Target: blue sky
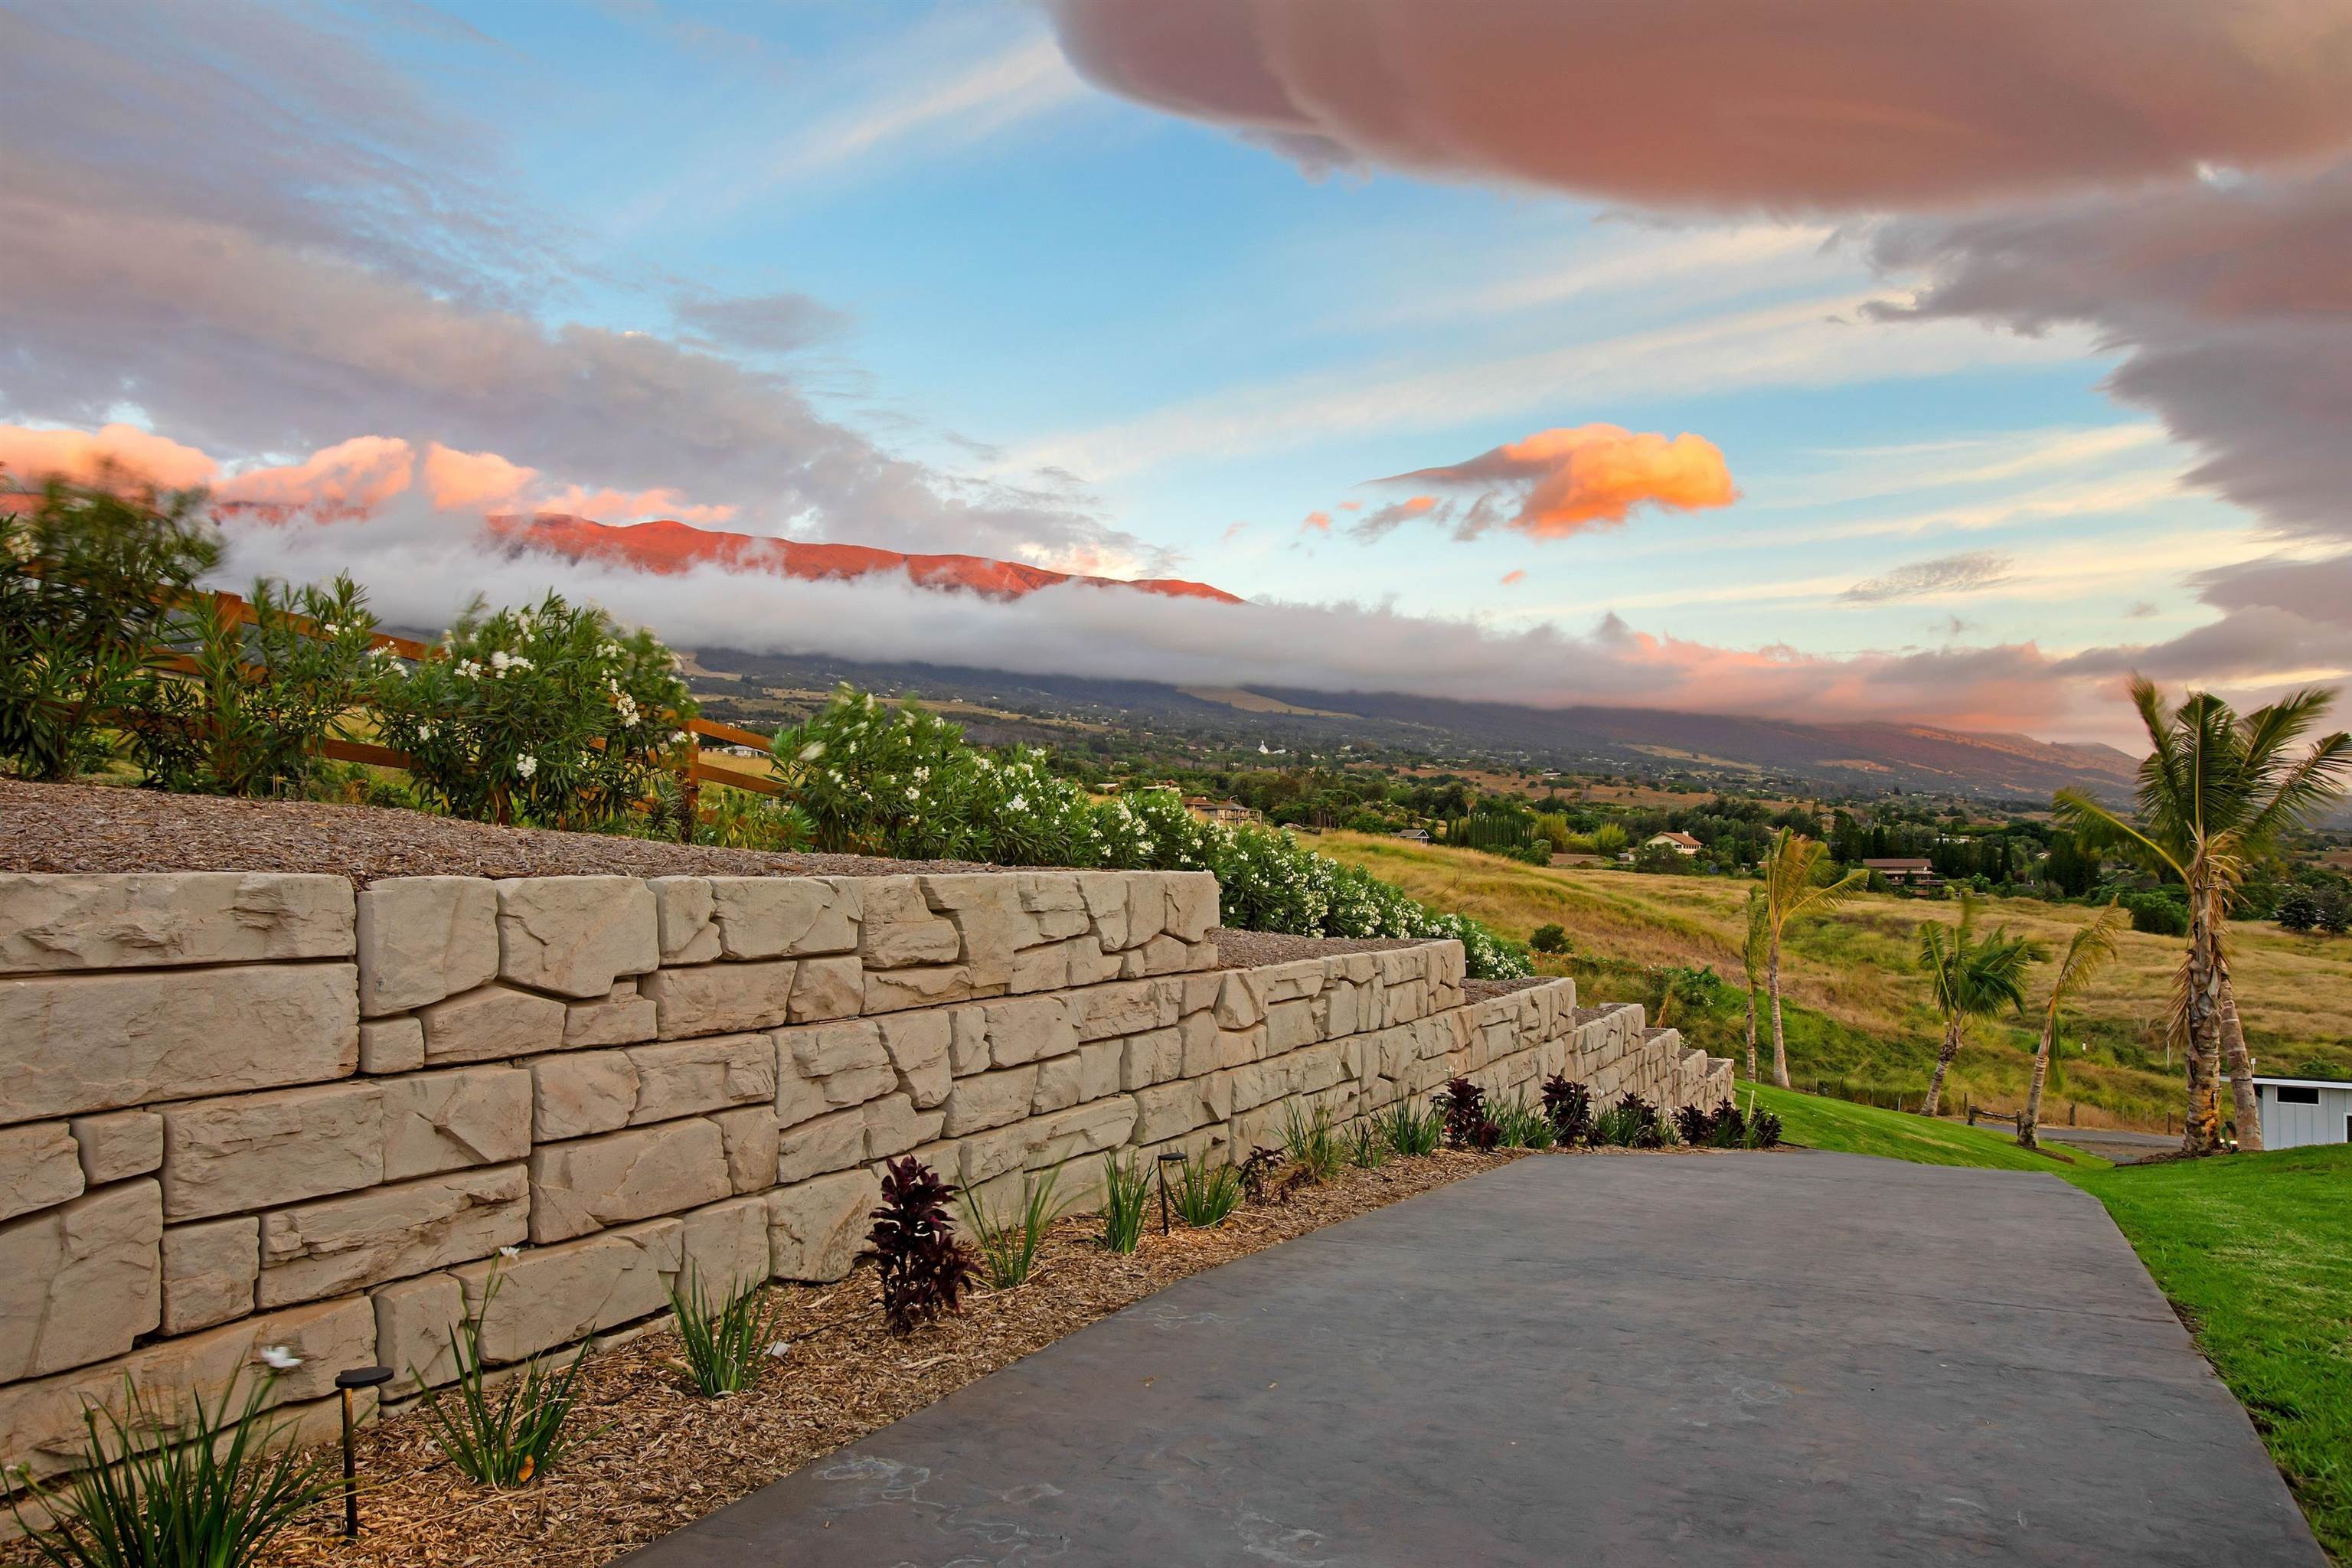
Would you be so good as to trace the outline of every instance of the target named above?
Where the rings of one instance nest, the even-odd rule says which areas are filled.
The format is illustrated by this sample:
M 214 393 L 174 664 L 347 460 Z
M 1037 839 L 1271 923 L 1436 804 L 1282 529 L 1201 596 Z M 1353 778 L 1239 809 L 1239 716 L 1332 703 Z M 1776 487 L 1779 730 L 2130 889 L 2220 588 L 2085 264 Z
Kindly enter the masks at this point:
M 103 48 L 193 59 L 225 125 L 252 95 L 289 108 L 341 162 L 255 177 L 252 205 L 309 203 L 349 227 L 323 238 L 280 212 L 239 231 L 327 284 L 328 259 L 416 290 L 408 303 L 490 311 L 552 361 L 589 332 L 606 360 L 659 347 L 683 357 L 554 432 L 471 426 L 402 378 L 397 354 L 333 370 L 346 429 L 320 403 L 217 415 L 193 384 L 164 396 L 159 376 L 61 374 L 57 353 L 0 376 L 0 415 L 35 430 L 121 419 L 194 448 L 232 476 L 359 436 L 486 455 L 611 500 L 604 521 L 710 507 L 739 529 L 1202 579 L 1264 604 L 1356 604 L 1507 639 L 1557 636 L 1587 657 L 1622 632 L 1739 655 L 1787 649 L 1824 671 L 1806 703 L 1895 667 L 2008 651 L 1989 689 L 1900 680 L 1856 710 L 1985 719 L 2057 663 L 2111 687 L 2129 648 L 2168 648 L 2216 620 L 2211 574 L 2283 560 L 2340 572 L 2339 537 L 2288 507 L 2251 506 L 2190 472 L 2230 447 L 2162 395 L 2106 390 L 2146 336 L 2087 309 L 1957 309 L 1884 321 L 1961 263 L 1907 264 L 1885 226 L 1960 221 L 1977 209 L 1864 201 L 1646 202 L 1467 156 L 1450 168 L 1319 122 L 1345 156 L 1306 156 L 1265 126 L 1153 106 L 1154 87 L 1082 77 L 1064 13 L 1014 5 L 489 5 L 331 12 L 225 6 L 212 33 L 126 5 L 101 28 L 54 6 L 18 6 L 18 24 Z M 1694 510 L 1650 504 L 1552 536 L 1502 525 L 1466 539 L 1426 523 L 1360 539 L 1349 526 L 1411 489 L 1371 480 L 1460 464 L 1543 431 L 1599 425 L 1712 443 L 1738 496 Z M 685 441 L 599 463 L 671 374 L 737 378 L 806 408 L 817 448 L 853 447 L 856 496 L 778 482 L 730 440 L 717 463 Z M 788 302 L 807 339 L 782 351 L 688 321 L 678 300 Z M 2221 674 L 2245 686 L 2344 670 L 2343 637 L 2241 654 Z M 376 155 L 416 174 L 417 238 L 407 254 L 367 230 L 384 187 Z M 309 49 L 386 99 L 352 106 L 275 74 L 274 58 Z M 152 285 L 198 335 L 268 338 L 174 278 Z M 42 154 L 99 169 L 142 153 L 65 123 Z M 2031 716 L 2046 730 L 2101 731 L 2090 687 Z M 2073 210 L 2028 191 L 2019 221 L 2060 222 Z M 1570 117 L 1549 135 L 1640 136 Z M 470 202 L 487 230 L 456 263 Z M 2342 151 L 2339 129 L 2296 132 Z M 152 216 L 126 201 L 106 222 Z

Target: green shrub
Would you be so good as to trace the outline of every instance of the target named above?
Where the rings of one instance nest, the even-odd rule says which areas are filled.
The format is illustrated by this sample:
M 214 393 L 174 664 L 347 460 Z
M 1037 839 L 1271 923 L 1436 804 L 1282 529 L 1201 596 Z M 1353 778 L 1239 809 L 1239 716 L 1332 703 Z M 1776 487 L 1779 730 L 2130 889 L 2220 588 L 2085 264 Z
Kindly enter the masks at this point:
M 1391 1152 L 1390 1141 L 1381 1123 L 1374 1118 L 1360 1117 L 1349 1124 L 1345 1138 L 1345 1152 L 1349 1163 L 1361 1169 L 1375 1169 L 1385 1163 Z
M 967 858 L 1000 864 L 1209 871 L 1218 879 L 1222 919 L 1228 927 L 1316 936 L 1454 939 L 1464 942 L 1467 974 L 1480 978 L 1521 978 L 1533 973 L 1524 951 L 1465 915 L 1433 912 L 1391 884 L 1308 851 L 1287 831 L 1211 824 L 1194 818 L 1173 791 L 1144 790 L 1097 805 L 1076 784 L 1049 773 L 1044 752 L 1019 749 L 999 755 L 970 745 L 958 727 L 908 702 L 897 710 L 845 686 L 808 722 L 775 737 L 774 752 L 809 817 L 816 848 L 917 858 Z
M 1345 1156 L 1328 1106 L 1318 1105 L 1310 1114 L 1304 1114 L 1295 1100 L 1285 1106 L 1284 1148 L 1286 1155 L 1297 1168 L 1313 1181 L 1320 1184 L 1338 1173 Z
M 154 679 L 158 637 L 173 606 L 221 557 L 218 538 L 201 518 L 202 492 L 117 494 L 107 489 L 52 480 L 27 511 L 0 508 L 0 763 L 22 777 L 57 781 L 103 766 L 116 752 L 112 727 L 118 715 L 134 710 Z
M 1543 954 L 1559 954 L 1568 951 L 1570 944 L 1567 933 L 1560 925 L 1555 923 L 1539 926 L 1530 936 L 1528 945 L 1533 952 Z
M 1180 1166 L 1177 1180 L 1166 1190 L 1175 1215 L 1194 1229 L 1215 1226 L 1240 1206 L 1245 1191 L 1241 1169 L 1232 1164 L 1211 1165 L 1205 1154 L 1188 1156 Z M 1167 1182 L 1164 1168 L 1161 1180 Z
M 740 1285 L 715 1308 L 701 1289 L 698 1270 L 689 1263 L 682 1277 L 669 1286 L 668 1294 L 690 1374 L 698 1391 L 707 1397 L 737 1393 L 751 1387 L 778 1350 L 777 1326 L 782 1315 L 782 1305 L 767 1296 L 757 1280 Z
M 410 771 L 419 789 L 453 815 L 475 819 L 576 829 L 609 829 L 621 825 L 679 755 L 688 738 L 677 725 L 695 712 L 672 654 L 647 631 L 622 632 L 602 611 L 551 594 L 536 606 L 487 612 L 478 599 L 444 637 L 435 655 L 420 662 L 387 661 L 375 687 L 381 740 L 414 758 Z
M 348 723 L 381 663 L 369 647 L 377 624 L 361 588 L 344 574 L 327 585 L 292 589 L 268 579 L 253 584 L 249 620 L 210 595 L 202 595 L 173 617 L 163 634 L 164 646 L 189 660 L 187 672 L 155 676 L 121 720 L 132 753 L 152 784 L 174 792 L 257 796 L 308 796 L 331 765 L 316 753 L 321 741 L 353 738 Z
M 1556 1135 L 1549 1121 L 1539 1106 L 1530 1106 L 1523 1095 L 1515 1095 L 1510 1101 L 1495 1105 L 1490 1113 L 1501 1147 L 1545 1151 L 1555 1145 Z
M 1131 1254 L 1138 1249 L 1143 1233 L 1150 1191 L 1150 1173 L 1134 1157 L 1123 1162 L 1115 1154 L 1105 1155 L 1105 1190 L 1103 1246 L 1118 1254 Z
M 1057 1164 L 1046 1172 L 1043 1180 L 1024 1174 L 1022 1205 L 1012 1216 L 1001 1219 L 989 1215 L 968 1188 L 962 1194 L 968 1223 L 984 1270 L 993 1289 L 1008 1289 L 1027 1282 L 1046 1234 L 1062 1211 L 1054 1195 L 1062 1167 Z
M 449 1332 L 457 1375 L 452 1386 L 432 1389 L 413 1367 L 410 1373 L 424 1398 L 420 1413 L 436 1442 L 462 1474 L 477 1483 L 502 1489 L 522 1486 L 556 1466 L 573 1437 L 567 1428 L 590 1344 L 584 1341 L 567 1366 L 551 1372 L 540 1356 L 530 1359 L 520 1375 L 509 1378 L 495 1394 L 487 1387 L 479 1344 L 481 1324 L 503 1279 L 494 1266 L 478 1305 Z
M 1628 1092 L 1613 1104 L 1599 1112 L 1592 1120 L 1590 1141 L 1593 1145 L 1649 1149 L 1664 1147 L 1669 1130 L 1661 1121 L 1657 1108 L 1637 1093 Z
M 2186 936 L 2190 927 L 2186 904 L 2174 898 L 2157 892 L 2127 892 L 2120 895 L 2119 901 L 2130 912 L 2132 928 L 2135 931 L 2168 936 Z
M 60 1489 L 30 1493 L 50 1513 L 50 1523 L 36 1525 L 11 1497 L 11 1512 L 40 1561 L 59 1568 L 236 1568 L 258 1560 L 274 1539 L 337 1486 L 323 1461 L 300 1458 L 288 1424 L 274 1426 L 263 1418 L 271 1379 L 255 1381 L 233 1416 L 228 1389 L 212 1407 L 193 1394 L 185 1410 L 169 1411 L 152 1405 L 126 1375 L 122 1415 L 92 1402 L 82 1410 L 89 1442 L 76 1474 Z

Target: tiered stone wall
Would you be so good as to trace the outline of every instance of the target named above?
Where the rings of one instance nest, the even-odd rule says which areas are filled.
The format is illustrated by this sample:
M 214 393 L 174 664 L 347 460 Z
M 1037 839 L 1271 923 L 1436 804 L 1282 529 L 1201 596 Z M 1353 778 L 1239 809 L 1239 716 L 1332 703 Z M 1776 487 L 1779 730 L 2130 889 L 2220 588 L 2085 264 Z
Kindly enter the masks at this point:
M 862 1243 L 884 1159 L 912 1151 L 992 1205 L 1016 1197 L 1024 1177 L 1066 1162 L 1062 1190 L 1083 1204 L 1098 1189 L 1103 1151 L 1228 1152 L 1277 1142 L 1291 1107 L 1357 1115 L 1466 1073 L 1505 1097 L 1563 1070 L 1607 1097 L 1634 1089 L 1671 1107 L 1727 1092 L 1730 1068 L 1643 1026 L 1638 1006 L 1579 1010 L 1565 979 L 1465 1002 L 1459 944 L 1438 942 L 1242 969 L 1217 968 L 1215 882 L 1201 873 L 1009 872 L 866 878 L 394 878 L 357 890 L 341 877 L 223 873 L 0 877 L 0 1458 L 55 1474 L 79 1450 L 83 1401 L 117 1398 L 126 1378 L 165 1397 L 222 1388 L 271 1345 L 302 1358 L 273 1394 L 323 1433 L 336 1371 L 375 1362 L 446 1378 L 448 1329 L 501 1278 L 482 1321 L 486 1357 L 510 1363 L 658 1314 L 681 1269 L 708 1282 L 842 1278 Z

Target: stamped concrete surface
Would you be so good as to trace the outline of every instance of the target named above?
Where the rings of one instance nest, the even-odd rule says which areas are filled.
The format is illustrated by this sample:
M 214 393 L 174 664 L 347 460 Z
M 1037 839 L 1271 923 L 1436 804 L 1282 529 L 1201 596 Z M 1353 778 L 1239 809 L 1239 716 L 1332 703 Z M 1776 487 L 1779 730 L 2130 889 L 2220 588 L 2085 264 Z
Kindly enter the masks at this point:
M 2319 1568 L 2324 1559 L 2253 1433 L 2096 1201 L 2047 1174 L 1939 1168 L 1810 1153 L 1529 1158 L 1189 1279 L 823 1460 L 628 1559 L 634 1568 L 918 1564 L 2001 1563 Z

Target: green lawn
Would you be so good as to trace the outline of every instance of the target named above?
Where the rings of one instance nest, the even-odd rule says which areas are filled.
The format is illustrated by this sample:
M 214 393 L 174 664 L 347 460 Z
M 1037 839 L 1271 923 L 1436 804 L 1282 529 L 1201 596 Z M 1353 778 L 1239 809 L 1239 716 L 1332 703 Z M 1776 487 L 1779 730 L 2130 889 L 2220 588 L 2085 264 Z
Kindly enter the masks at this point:
M 2003 1134 L 1765 1087 L 1758 1090 L 1759 1101 L 1780 1115 L 1790 1143 L 1930 1163 L 2048 1170 L 2099 1198 L 2194 1333 L 2200 1347 L 2249 1412 L 2321 1542 L 2337 1563 L 2352 1563 L 2352 1147 L 2330 1146 L 2145 1166 L 2119 1166 L 2071 1148 L 2072 1165 L 2021 1151 Z

